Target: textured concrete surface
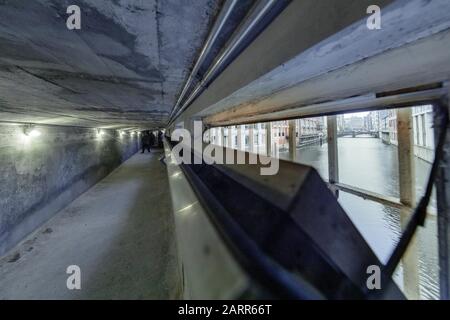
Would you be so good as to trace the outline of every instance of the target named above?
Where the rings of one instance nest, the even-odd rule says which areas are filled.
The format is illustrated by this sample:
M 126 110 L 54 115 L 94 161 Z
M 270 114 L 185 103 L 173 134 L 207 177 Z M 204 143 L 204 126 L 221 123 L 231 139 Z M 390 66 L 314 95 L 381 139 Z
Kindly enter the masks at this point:
M 9 249 L 85 191 L 108 174 L 137 151 L 139 144 L 137 135 L 121 135 L 116 130 L 105 130 L 103 135 L 99 136 L 96 129 L 77 128 L 73 127 L 39 126 L 35 128 L 42 134 L 38 137 L 27 138 L 23 132 L 24 126 L 0 125 L 0 256 Z
M 120 127 L 140 126 L 150 128 L 164 125 L 179 93 L 200 50 L 222 2 L 218 0 L 147 0 L 143 1 L 129 0 L 0 0 L 0 116 L 1 120 L 41 123 Z M 81 10 L 81 30 L 67 30 L 66 21 L 69 16 L 66 12 L 68 5 L 78 5 Z
M 65 208 L 0 260 L 0 299 L 148 299 L 157 298 L 164 299 L 177 297 L 179 292 L 179 283 L 174 236 L 174 226 L 171 208 L 166 169 L 158 160 L 160 153 L 146 154 L 139 153 L 128 160 L 112 173 Z M 70 265 L 78 265 L 81 269 L 81 290 L 67 290 L 66 283 L 67 277 L 66 268 Z

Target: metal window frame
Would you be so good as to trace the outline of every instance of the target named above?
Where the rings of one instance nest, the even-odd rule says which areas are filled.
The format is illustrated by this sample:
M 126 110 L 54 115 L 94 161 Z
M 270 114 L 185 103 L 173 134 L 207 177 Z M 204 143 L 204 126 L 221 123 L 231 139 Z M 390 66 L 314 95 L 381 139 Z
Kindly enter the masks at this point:
M 406 108 L 426 104 L 433 105 L 435 131 L 434 136 L 435 140 L 439 129 L 436 125 L 440 110 L 446 108 L 450 111 L 449 99 L 450 93 L 449 84 L 445 81 L 440 88 L 420 90 L 407 89 L 403 92 L 396 92 L 378 95 L 368 95 L 333 101 L 300 108 L 294 108 L 260 116 L 256 115 L 251 118 L 241 119 L 239 125 L 260 122 L 269 122 L 324 116 L 333 119 L 338 114 L 380 110 Z M 450 133 L 448 138 L 445 144 L 446 156 L 438 176 L 438 180 L 435 184 L 437 195 L 438 236 L 439 264 L 439 275 L 440 299 L 450 300 L 450 168 L 445 164 L 450 163 Z M 328 181 L 329 188 L 338 195 L 339 190 L 362 198 L 405 211 L 412 211 L 415 205 L 406 203 L 399 198 L 387 196 L 374 192 L 339 182 L 338 169 L 338 158 L 337 139 L 336 144 L 336 152 L 332 154 L 331 162 L 329 154 L 329 172 L 334 179 Z M 229 123 L 217 123 L 216 126 L 236 125 L 236 119 Z M 434 214 L 434 210 L 429 210 L 427 214 Z

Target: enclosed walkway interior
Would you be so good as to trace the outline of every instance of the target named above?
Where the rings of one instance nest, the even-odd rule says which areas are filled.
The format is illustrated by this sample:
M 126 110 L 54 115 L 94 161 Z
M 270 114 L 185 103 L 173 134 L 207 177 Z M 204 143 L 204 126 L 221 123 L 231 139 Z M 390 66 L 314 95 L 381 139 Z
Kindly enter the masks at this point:
M 178 297 L 180 281 L 178 274 L 173 222 L 166 170 L 164 166 L 158 159 L 162 153 L 152 150 L 152 154 L 136 154 L 73 202 L 14 248 L 0 260 L 0 299 L 169 299 Z M 70 274 L 65 273 L 69 265 L 78 265 L 81 271 L 81 290 L 68 290 L 66 282 Z
M 450 0 L 283 0 L 0 0 L 0 299 L 269 299 L 450 299 L 450 62 Z M 367 282 L 370 270 L 377 272 L 381 289 Z M 139 153 L 150 147 L 153 152 Z

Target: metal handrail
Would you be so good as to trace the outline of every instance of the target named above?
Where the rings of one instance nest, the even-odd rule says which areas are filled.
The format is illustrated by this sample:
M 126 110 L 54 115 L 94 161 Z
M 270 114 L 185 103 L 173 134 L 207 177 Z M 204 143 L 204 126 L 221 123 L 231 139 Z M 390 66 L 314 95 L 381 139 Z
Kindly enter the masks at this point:
M 200 54 L 190 74 L 188 79 L 185 84 L 182 91 L 179 96 L 175 106 L 172 110 L 170 117 L 176 112 L 187 91 L 190 87 L 193 81 L 196 77 L 199 69 L 210 51 L 214 43 L 222 30 L 225 23 L 228 19 L 236 4 L 237 4 L 237 0 L 231 0 L 226 2 L 220 13 L 220 14 L 210 33 Z
M 209 69 L 201 81 L 183 104 L 179 110 L 172 114 L 168 122 L 168 126 L 172 124 L 175 119 L 183 112 L 204 89 L 209 84 L 211 80 L 215 78 L 221 70 L 223 66 L 228 64 L 233 56 L 247 40 L 248 35 L 256 29 L 262 20 L 278 2 L 275 0 L 266 0 L 260 2 L 251 15 L 244 26 L 242 31 L 233 38 L 230 43 Z

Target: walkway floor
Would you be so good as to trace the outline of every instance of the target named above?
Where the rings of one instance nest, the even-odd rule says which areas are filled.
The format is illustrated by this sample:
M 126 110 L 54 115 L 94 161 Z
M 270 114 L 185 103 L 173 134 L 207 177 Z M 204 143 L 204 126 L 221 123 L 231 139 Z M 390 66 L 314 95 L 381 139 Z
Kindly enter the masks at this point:
M 166 169 L 158 160 L 160 153 L 149 154 L 136 154 L 99 183 L 82 195 L 26 239 L 7 255 L 0 260 L 0 299 L 161 299 L 176 298 L 179 291 L 179 281 L 176 256 L 174 227 Z M 81 270 L 81 290 L 68 290 L 65 283 L 70 275 L 65 272 L 69 265 L 78 265 Z

